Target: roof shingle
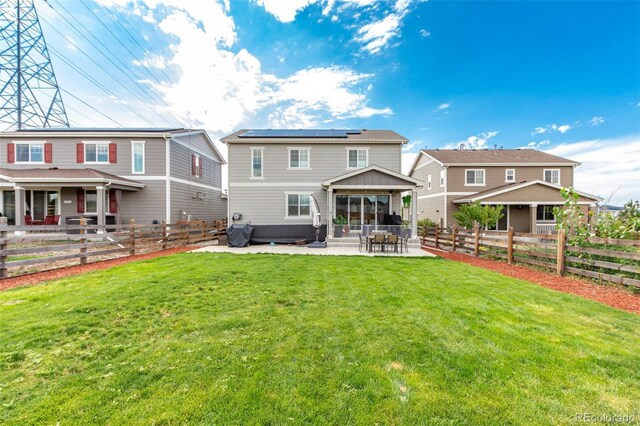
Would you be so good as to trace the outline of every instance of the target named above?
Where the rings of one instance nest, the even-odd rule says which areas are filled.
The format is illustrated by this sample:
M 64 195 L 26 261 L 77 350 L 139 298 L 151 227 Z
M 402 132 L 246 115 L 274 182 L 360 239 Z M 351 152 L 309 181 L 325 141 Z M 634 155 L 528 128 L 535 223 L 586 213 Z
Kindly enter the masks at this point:
M 392 130 L 372 130 L 364 129 L 358 134 L 348 134 L 346 138 L 293 138 L 293 140 L 305 140 L 306 143 L 311 143 L 315 142 L 322 143 L 338 143 L 346 141 L 367 141 L 371 142 L 375 141 L 388 142 L 405 143 L 409 141 L 404 137 Z M 221 141 L 226 143 L 245 142 L 255 143 L 256 138 L 239 138 L 238 136 L 251 129 L 242 129 L 220 139 Z M 260 142 L 278 141 L 282 141 L 282 138 L 260 138 Z
M 556 164 L 577 165 L 581 163 L 533 149 L 495 149 L 491 150 L 487 149 L 481 150 L 470 149 L 458 150 L 445 150 L 433 149 L 429 150 L 420 151 L 434 158 L 438 161 L 444 164 L 545 164 L 543 163 Z

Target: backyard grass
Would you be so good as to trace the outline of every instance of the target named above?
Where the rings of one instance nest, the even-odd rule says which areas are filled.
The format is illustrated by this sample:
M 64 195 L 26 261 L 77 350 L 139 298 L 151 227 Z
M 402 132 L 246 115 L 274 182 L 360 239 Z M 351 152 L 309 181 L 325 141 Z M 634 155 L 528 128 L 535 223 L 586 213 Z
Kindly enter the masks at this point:
M 640 316 L 463 264 L 436 259 L 206 254 L 185 253 L 126 265 L 29 288 L 0 292 L 0 424 L 257 424 L 572 424 L 578 413 L 632 415 L 640 422 Z

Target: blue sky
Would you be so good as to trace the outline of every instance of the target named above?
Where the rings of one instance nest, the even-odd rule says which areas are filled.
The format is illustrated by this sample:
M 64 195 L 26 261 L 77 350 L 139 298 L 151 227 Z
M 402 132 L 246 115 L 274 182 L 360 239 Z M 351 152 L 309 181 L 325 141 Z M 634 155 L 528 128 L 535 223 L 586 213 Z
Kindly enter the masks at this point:
M 419 148 L 456 147 L 494 148 L 534 147 L 583 162 L 576 172 L 576 187 L 618 202 L 640 197 L 640 1 L 540 1 L 296 0 L 49 0 L 36 0 L 60 86 L 92 107 L 63 94 L 70 119 L 75 126 L 185 126 L 206 128 L 215 139 L 242 127 L 391 128 L 411 140 L 403 156 L 408 165 Z

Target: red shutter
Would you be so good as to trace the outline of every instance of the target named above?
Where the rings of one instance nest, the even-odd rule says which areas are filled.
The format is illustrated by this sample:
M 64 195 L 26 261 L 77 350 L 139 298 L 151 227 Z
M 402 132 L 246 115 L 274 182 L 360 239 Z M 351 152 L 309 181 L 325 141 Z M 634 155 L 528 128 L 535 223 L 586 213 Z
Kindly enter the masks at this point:
M 203 175 L 203 162 L 202 157 L 199 157 L 199 177 L 202 177 Z
M 118 163 L 117 162 L 117 144 L 113 143 L 110 143 L 109 146 L 109 163 L 114 164 Z
M 7 148 L 7 163 L 11 164 L 14 163 L 15 163 L 15 144 L 11 143 L 8 143 Z
M 77 212 L 80 213 L 84 213 L 85 211 L 85 193 L 83 189 L 79 188 L 78 190 L 77 188 Z
M 192 176 L 196 176 L 196 158 L 195 154 L 192 154 Z
M 84 144 L 82 143 L 78 143 L 76 149 L 76 159 L 77 163 L 81 164 L 84 163 Z
M 51 163 L 53 162 L 52 153 L 52 144 L 50 143 L 45 143 L 44 146 L 44 159 L 45 163 Z
M 116 194 L 116 190 L 114 189 L 110 189 L 109 192 L 109 212 L 112 213 L 117 213 L 118 208 L 117 203 Z

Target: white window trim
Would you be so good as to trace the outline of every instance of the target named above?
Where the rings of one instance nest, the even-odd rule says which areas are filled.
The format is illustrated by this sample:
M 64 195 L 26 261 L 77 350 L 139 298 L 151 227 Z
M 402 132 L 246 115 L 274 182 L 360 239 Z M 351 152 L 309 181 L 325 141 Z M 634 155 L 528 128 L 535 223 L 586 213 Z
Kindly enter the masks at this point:
M 465 185 L 463 186 L 486 186 L 486 170 L 484 169 L 465 169 L 464 175 L 465 177 Z M 471 171 L 475 172 L 479 171 L 483 172 L 483 182 L 482 184 L 474 183 L 468 183 L 467 178 L 467 171 Z
M 313 195 L 313 192 L 303 192 L 305 191 L 300 192 L 296 191 L 297 192 L 284 192 L 285 196 L 285 215 L 284 219 L 287 220 L 312 219 L 311 206 L 311 200 L 310 202 L 309 215 L 305 216 L 289 216 L 288 201 L 288 196 L 291 195 L 309 195 L 309 196 Z
M 146 168 L 146 146 L 145 141 L 136 141 L 132 140 L 131 143 L 131 152 L 132 174 L 145 174 Z M 134 147 L 138 144 L 141 144 L 143 148 L 142 151 L 142 171 L 140 172 L 136 172 L 135 169 L 135 151 Z
M 561 169 L 557 168 L 553 169 L 543 169 L 543 172 L 542 181 L 545 182 L 557 185 L 560 185 L 561 183 Z M 549 171 L 557 171 L 558 173 L 558 181 L 557 183 L 551 182 L 547 182 L 546 179 L 546 172 Z
M 45 164 L 45 149 L 44 147 L 47 142 L 45 141 L 11 141 L 14 145 L 14 164 Z M 17 150 L 17 145 L 29 145 L 29 161 L 18 161 Z M 31 161 L 31 145 L 42 145 L 42 156 L 43 160 L 40 162 Z
M 255 180 L 263 180 L 265 179 L 264 175 L 265 175 L 264 171 L 265 167 L 264 160 L 264 152 L 265 148 L 263 147 L 250 147 L 250 179 Z M 253 166 L 253 154 L 254 150 L 258 150 L 261 151 L 261 175 L 263 175 L 259 177 L 255 177 L 253 173 L 254 173 Z
M 516 182 L 516 170 L 514 169 L 505 169 L 505 183 L 511 183 Z M 508 179 L 509 173 L 507 172 L 512 171 L 513 173 L 513 179 L 511 180 Z
M 311 170 L 311 147 L 287 147 L 288 165 L 287 170 Z M 305 150 L 309 153 L 307 155 L 308 157 L 308 167 L 295 167 L 291 166 L 291 151 L 294 150 L 299 150 L 297 151 Z
M 432 189 L 432 176 L 430 173 L 428 176 L 428 180 L 427 185 L 428 183 L 427 189 L 430 190 Z
M 440 187 L 444 187 L 446 182 L 446 169 L 444 169 L 440 171 Z
M 198 178 L 202 178 L 202 172 L 201 168 L 202 162 L 202 157 L 198 154 L 193 153 L 195 161 L 195 173 L 193 176 Z
M 83 141 L 81 142 L 85 145 L 84 148 L 84 152 L 83 154 L 84 158 L 84 163 L 89 164 L 110 164 L 109 161 L 109 147 L 111 143 L 111 141 Z M 107 160 L 105 161 L 87 161 L 87 152 L 86 145 L 90 145 L 88 144 L 95 145 L 96 145 L 96 159 L 97 157 L 97 145 L 107 145 Z
M 345 147 L 346 151 L 346 170 L 357 170 L 368 167 L 369 163 L 369 147 Z M 349 164 L 349 151 L 351 151 L 352 150 L 358 150 L 358 151 L 362 150 L 366 152 L 366 156 L 365 165 L 362 167 L 350 167 Z

